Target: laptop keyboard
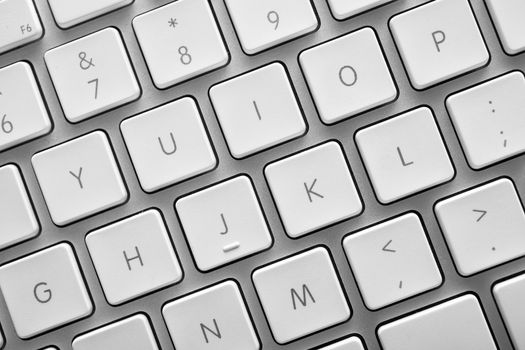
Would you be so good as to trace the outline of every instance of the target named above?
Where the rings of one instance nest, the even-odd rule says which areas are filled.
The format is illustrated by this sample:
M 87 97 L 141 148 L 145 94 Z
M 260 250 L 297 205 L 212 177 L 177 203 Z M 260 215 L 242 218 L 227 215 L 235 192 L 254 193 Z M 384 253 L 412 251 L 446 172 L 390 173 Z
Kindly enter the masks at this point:
M 525 151 L 525 55 L 525 2 L 521 0 L 160 0 L 0 0 L 0 348 L 45 350 L 276 349 L 356 350 L 525 349 L 525 259 L 525 213 L 521 196 L 525 183 L 520 155 Z

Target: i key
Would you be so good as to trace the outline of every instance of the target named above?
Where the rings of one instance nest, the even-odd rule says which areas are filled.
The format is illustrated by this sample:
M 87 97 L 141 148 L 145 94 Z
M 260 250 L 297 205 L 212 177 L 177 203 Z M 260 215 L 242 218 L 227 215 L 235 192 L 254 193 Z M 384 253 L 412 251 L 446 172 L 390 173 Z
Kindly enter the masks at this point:
M 0 32 L 0 54 L 2 53 L 37 40 L 41 38 L 43 34 L 43 28 L 34 5 L 33 0 L 4 0 L 0 2 L 0 28 L 3 28 Z

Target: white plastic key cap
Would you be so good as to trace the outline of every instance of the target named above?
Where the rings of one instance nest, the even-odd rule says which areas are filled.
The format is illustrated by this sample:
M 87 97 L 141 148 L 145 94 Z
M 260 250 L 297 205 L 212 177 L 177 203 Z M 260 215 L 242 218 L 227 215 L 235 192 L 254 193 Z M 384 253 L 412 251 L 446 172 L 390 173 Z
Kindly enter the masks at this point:
M 300 136 L 306 132 L 306 125 L 289 79 L 283 65 L 279 63 L 273 63 L 263 67 L 214 86 L 210 90 L 210 97 L 230 151 L 235 158 L 242 158 Z
M 212 11 L 208 0 L 178 0 L 134 18 L 133 25 L 139 44 L 144 56 L 154 83 L 158 89 L 163 89 L 220 67 L 226 65 L 229 59 L 229 55 Z
M 521 72 L 515 71 L 450 96 L 446 102 L 448 110 L 468 161 L 471 167 L 479 169 L 524 152 L 525 148 L 525 119 L 521 116 L 525 115 L 525 75 Z
M 479 187 L 475 188 L 438 202 L 435 207 L 435 211 L 444 235 L 458 269 L 463 276 L 467 276 L 519 257 L 525 255 L 525 213 L 512 181 L 507 178 L 502 178 Z
M 472 11 L 468 0 L 435 0 L 393 17 L 390 22 L 390 27 L 397 46 L 408 73 L 411 82 L 416 89 L 423 89 L 483 66 L 488 63 L 490 57 Z
M 61 243 L 12 262 L 0 267 L 0 287 L 9 311 L 16 332 L 19 337 L 26 339 L 87 316 L 91 313 L 93 308 L 75 257 L 73 250 L 69 244 Z
M 137 99 L 141 92 L 121 37 L 117 29 L 113 28 L 107 28 L 45 52 L 44 58 L 66 118 L 71 122 L 75 123 L 91 117 Z
M 393 80 L 374 30 L 368 27 L 301 52 L 299 60 L 323 123 L 331 124 L 346 118 L 392 101 L 397 97 L 397 89 Z
M 36 236 L 39 232 L 40 226 L 37 220 L 24 183 L 19 170 L 17 166 L 10 164 L 5 166 L 0 167 L 0 249 L 17 243 Z
M 86 243 L 108 302 L 113 305 L 117 305 L 137 297 L 177 282 L 182 279 L 182 271 L 176 256 L 161 214 L 156 209 L 150 209 L 87 234 Z
M 522 18 L 522 14 L 525 13 L 525 3 L 521 0 L 508 0 L 504 1 L 498 0 L 486 0 L 486 3 L 505 51 L 508 54 L 512 55 L 517 54 L 525 50 L 525 23 Z
M 350 316 L 351 312 L 328 252 L 325 248 L 318 247 L 255 270 L 252 276 L 255 287 L 274 337 L 279 344 L 283 344 L 347 320 Z
M 362 342 L 359 337 L 355 336 L 352 336 L 352 337 L 342 340 L 330 345 L 321 348 L 318 350 L 365 350 L 365 349 Z
M 186 296 L 172 302 L 167 303 L 163 308 L 162 313 L 176 349 L 181 350 L 207 349 L 214 350 L 229 350 L 233 349 L 252 350 L 257 350 L 261 348 L 238 285 L 234 282 L 229 280 Z
M 361 201 L 341 147 L 337 142 L 332 141 L 268 165 L 265 169 L 265 174 L 273 197 L 276 203 L 288 235 L 295 238 L 342 220 L 358 215 L 362 210 L 363 206 Z
M 453 178 L 455 172 L 435 121 L 431 110 L 426 107 L 421 107 L 361 130 L 356 133 L 355 139 L 377 196 L 381 203 L 386 204 L 445 182 Z
M 442 277 L 435 260 L 420 219 L 415 213 L 409 213 L 349 235 L 344 239 L 343 244 L 345 251 L 363 298 L 368 308 L 375 310 L 401 300 L 437 287 L 442 283 Z
M 502 315 L 511 338 L 515 349 L 520 350 L 525 349 L 525 303 L 523 303 L 523 297 L 525 294 L 525 275 L 523 274 L 499 283 L 494 286 L 493 291 L 498 307 Z
M 88 216 L 123 203 L 127 198 L 127 191 L 122 179 L 108 139 L 105 133 L 101 131 L 96 131 L 53 147 L 35 154 L 32 158 L 32 164 L 41 188 L 53 222 L 58 225 L 65 225 Z
M 345 0 L 328 0 L 329 5 L 333 15 L 336 19 L 341 20 L 348 18 L 378 6 L 394 1 L 395 0 L 355 0 L 351 1 Z
M 273 242 L 267 224 L 251 181 L 247 176 L 242 175 L 220 183 L 194 193 L 177 200 L 175 207 L 198 268 L 205 271 L 215 268 L 227 263 L 258 252 L 270 247 Z
M 131 4 L 134 0 L 92 0 L 88 1 L 76 0 L 48 0 L 51 9 L 55 20 L 60 27 L 64 29 L 71 27 L 75 25 L 117 9 Z
M 293 39 L 313 31 L 317 28 L 318 22 L 316 14 L 310 0 L 269 0 L 262 2 L 258 0 L 226 0 L 225 2 L 234 25 L 242 47 L 247 54 L 255 54 L 268 48 Z
M 0 151 L 17 145 L 48 133 L 51 131 L 52 125 L 33 72 L 29 64 L 25 62 L 18 62 L 9 66 L 0 69 Z
M 0 32 L 0 54 L 15 48 L 39 39 L 43 36 L 43 29 L 34 4 L 32 0 L 4 0 L 0 2 L 0 28 L 3 28 Z
M 74 339 L 72 343 L 73 350 L 98 350 L 106 349 L 147 350 L 159 350 L 156 340 L 147 317 L 143 314 L 138 314 L 107 325 L 79 336 Z
M 378 334 L 383 350 L 432 350 L 457 349 L 496 350 L 496 346 L 477 298 L 471 293 L 448 301 L 382 326 L 378 330 Z
M 125 120 L 121 124 L 121 130 L 142 187 L 148 193 L 195 176 L 215 168 L 217 161 L 199 111 L 195 102 L 192 98 L 186 97 Z

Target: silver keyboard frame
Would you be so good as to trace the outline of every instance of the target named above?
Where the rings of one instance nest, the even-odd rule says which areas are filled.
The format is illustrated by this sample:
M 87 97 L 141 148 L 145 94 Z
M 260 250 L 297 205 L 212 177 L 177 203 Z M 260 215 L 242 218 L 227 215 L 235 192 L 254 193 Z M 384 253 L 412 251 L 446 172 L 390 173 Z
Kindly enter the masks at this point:
M 423 3 L 427 0 L 399 0 L 345 21 L 338 21 L 333 18 L 325 0 L 313 0 L 321 23 L 320 28 L 314 33 L 254 56 L 247 56 L 241 49 L 223 0 L 211 0 L 231 56 L 229 66 L 165 90 L 158 90 L 153 85 L 131 25 L 132 17 L 172 1 L 166 0 L 137 0 L 130 6 L 67 30 L 56 27 L 46 0 L 35 0 L 45 31 L 44 37 L 39 41 L 0 56 L 0 68 L 24 59 L 32 63 L 54 122 L 53 133 L 0 154 L 0 165 L 15 163 L 20 167 L 43 230 L 38 237 L 1 251 L 0 264 L 62 241 L 69 241 L 74 247 L 95 306 L 92 316 L 30 340 L 22 341 L 16 336 L 4 300 L 0 295 L 0 323 L 9 349 L 38 349 L 51 345 L 58 346 L 62 350 L 71 348 L 72 339 L 79 334 L 138 312 L 148 313 L 162 349 L 174 349 L 161 314 L 161 308 L 165 302 L 231 277 L 240 283 L 264 349 L 310 349 L 356 333 L 362 335 L 368 349 L 380 349 L 375 330 L 378 324 L 467 291 L 473 291 L 479 296 L 500 349 L 513 349 L 491 292 L 493 283 L 503 278 L 525 271 L 525 257 L 467 278 L 461 277 L 455 268 L 433 212 L 433 205 L 437 200 L 506 174 L 513 179 L 522 198 L 525 190 L 523 157 L 518 157 L 480 171 L 469 168 L 443 103 L 447 95 L 514 69 L 525 69 L 525 54 L 510 57 L 503 52 L 483 0 L 470 0 L 491 55 L 491 62 L 487 67 L 424 91 L 415 91 L 410 85 L 388 27 L 388 21 L 391 16 Z M 364 305 L 342 247 L 342 239 L 346 234 L 410 210 L 418 211 L 423 219 L 444 276 L 444 284 L 437 289 L 377 311 L 370 311 Z M 417 195 L 386 206 L 378 203 L 355 146 L 354 134 L 357 129 L 423 104 L 432 107 L 456 169 L 456 176 L 452 181 Z M 251 280 L 251 272 L 259 266 L 320 244 L 329 247 L 354 312 L 347 322 L 283 346 L 274 341 Z M 272 161 L 330 139 L 341 140 L 365 206 L 364 212 L 359 216 L 299 239 L 290 239 L 285 233 L 262 172 L 264 166 Z M 395 102 L 331 126 L 321 124 L 298 63 L 298 55 L 303 49 L 370 25 L 376 30 L 399 89 L 399 97 Z M 206 274 L 197 270 L 173 208 L 174 201 L 183 195 L 239 173 L 247 173 L 252 178 L 275 241 L 273 248 Z M 231 157 L 210 103 L 207 91 L 212 84 L 279 59 L 286 65 L 309 125 L 308 133 L 301 138 L 241 160 L 236 160 Z M 184 271 L 184 280 L 178 284 L 117 307 L 110 306 L 105 299 L 87 250 L 84 238 L 89 231 L 151 207 L 156 207 L 162 211 Z M 120 132 L 119 125 L 122 119 L 190 94 L 197 100 L 219 159 L 219 165 L 214 171 L 148 195 L 141 189 Z M 130 193 L 129 201 L 121 206 L 65 227 L 58 227 L 52 223 L 30 162 L 31 156 L 38 151 L 97 129 L 103 129 L 108 133 Z M 43 55 L 46 50 L 102 29 L 113 25 L 120 30 L 136 71 L 143 93 L 139 100 L 94 118 L 74 125 L 66 121 L 43 60 Z

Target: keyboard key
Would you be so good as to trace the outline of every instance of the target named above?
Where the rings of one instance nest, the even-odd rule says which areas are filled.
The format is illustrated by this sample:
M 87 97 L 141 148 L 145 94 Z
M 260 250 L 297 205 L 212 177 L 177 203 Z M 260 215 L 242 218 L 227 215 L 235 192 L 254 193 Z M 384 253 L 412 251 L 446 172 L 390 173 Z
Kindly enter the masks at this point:
M 331 10 L 334 17 L 339 20 L 343 20 L 378 6 L 394 1 L 395 0 L 356 0 L 352 1 L 344 0 L 328 0 L 329 5 Z
M 317 247 L 302 253 L 271 264 L 262 268 L 255 270 L 252 276 L 255 287 L 275 340 L 280 344 L 286 343 L 345 321 L 350 318 L 351 312 L 329 254 L 325 248 Z
M 285 68 L 281 63 L 274 63 L 213 86 L 210 90 L 210 97 L 218 119 L 232 155 L 239 159 L 303 135 L 306 131 L 306 125 Z
M 321 118 L 324 123 L 331 124 L 341 120 L 395 100 L 397 96 L 397 90 L 376 35 L 373 29 L 367 27 L 302 52 L 299 57 L 300 63 Z
M 353 336 L 343 340 L 321 348 L 318 350 L 365 350 L 364 346 L 359 337 L 355 336 Z
M 417 89 L 421 90 L 481 67 L 489 62 L 490 57 L 471 9 L 468 0 L 435 0 L 405 12 L 394 17 L 390 20 L 390 28 L 412 84 Z
M 518 257 L 525 255 L 525 213 L 515 188 L 511 180 L 507 178 L 502 178 L 483 185 L 438 202 L 435 207 L 435 212 L 458 270 L 464 277 L 509 261 Z
M 409 213 L 349 235 L 344 239 L 343 246 L 365 303 L 368 308 L 375 310 L 410 297 L 440 286 L 442 282 L 442 277 L 436 262 L 420 219 L 415 213 Z
M 206 131 L 198 107 L 192 98 L 186 97 L 159 107 L 123 121 L 121 125 L 122 133 L 142 187 L 146 192 L 152 192 L 173 184 L 214 169 L 218 163 Z
M 229 55 L 216 22 L 208 0 L 179 0 L 133 18 L 133 27 L 154 83 L 160 90 L 221 67 L 227 64 L 229 60 Z
M 40 226 L 37 220 L 23 180 L 17 166 L 11 164 L 0 167 L 0 249 L 37 236 L 40 230 Z
M 66 142 L 35 154 L 32 158 L 32 164 L 42 191 L 52 219 L 55 224 L 63 226 L 91 215 L 121 204 L 127 200 L 127 191 L 123 181 L 106 134 L 101 131 L 96 131 Z
M 242 175 L 199 191 L 177 200 L 175 205 L 178 216 L 199 270 L 207 271 L 241 258 L 261 251 L 271 247 L 272 239 L 255 191 L 251 182 L 247 176 Z
M 381 203 L 386 204 L 435 186 L 450 180 L 454 177 L 455 172 L 435 121 L 431 110 L 426 107 L 421 107 L 361 130 L 356 133 L 355 139 L 377 196 Z
M 233 23 L 243 49 L 248 54 L 254 54 L 287 41 L 292 40 L 315 30 L 319 24 L 315 11 L 310 0 L 290 0 L 286 1 L 278 0 L 268 0 L 263 2 L 256 0 L 225 0 L 226 4 Z
M 207 349 L 214 350 L 228 350 L 232 349 L 255 350 L 261 348 L 239 288 L 235 282 L 229 280 L 202 290 L 168 303 L 163 308 L 162 313 L 176 349 L 181 350 Z
M 92 0 L 88 1 L 76 0 L 48 0 L 53 16 L 59 27 L 63 29 L 69 28 L 75 25 L 89 20 L 112 11 L 131 4 L 134 0 Z
M 521 0 L 508 0 L 504 1 L 492 0 L 486 0 L 486 4 L 489 10 L 491 16 L 504 49 L 507 54 L 512 55 L 517 54 L 525 50 L 525 23 L 522 16 L 525 11 L 525 3 Z
M 525 303 L 523 303 L 523 295 L 525 295 L 525 275 L 523 274 L 513 278 L 499 283 L 494 286 L 493 291 L 498 307 L 503 317 L 506 326 L 512 340 L 513 344 L 516 349 L 525 349 Z
M 446 104 L 469 164 L 475 169 L 479 169 L 524 152 L 525 148 L 525 120 L 521 117 L 525 111 L 525 101 L 522 97 L 525 93 L 525 77 L 522 72 L 514 71 L 453 95 L 447 99 Z
M 448 301 L 382 326 L 378 329 L 378 334 L 382 347 L 386 350 L 422 350 L 465 349 L 488 350 L 497 350 L 479 302 L 473 294 L 468 294 Z
M 265 174 L 271 191 L 274 198 L 288 235 L 295 238 L 337 222 L 360 214 L 363 208 L 357 189 L 340 145 L 336 142 L 332 141 L 270 164 L 265 168 Z
M 72 343 L 73 350 L 87 350 L 110 349 L 143 350 L 159 350 L 156 340 L 147 317 L 143 314 L 138 314 L 107 325 L 75 338 Z
M 40 90 L 30 65 L 25 62 L 17 62 L 0 70 L 0 151 L 4 150 L 46 134 L 50 132 L 52 128 L 51 121 L 41 95 Z
M 61 243 L 12 262 L 0 267 L 0 286 L 17 335 L 22 339 L 26 339 L 63 325 L 85 317 L 91 314 L 93 307 L 87 291 L 72 248 L 69 244 Z
M 2 30 L 0 33 L 0 54 L 15 48 L 40 39 L 43 35 L 43 29 L 39 17 L 32 0 L 4 0 L 0 2 L 0 27 Z
M 114 28 L 107 28 L 45 52 L 44 58 L 66 118 L 71 122 L 75 123 L 135 100 L 139 98 L 141 91 L 119 32 Z
M 86 236 L 86 243 L 105 295 L 110 304 L 117 305 L 177 282 L 182 279 L 182 271 L 176 256 L 163 220 L 159 210 L 150 209 L 90 233 Z

